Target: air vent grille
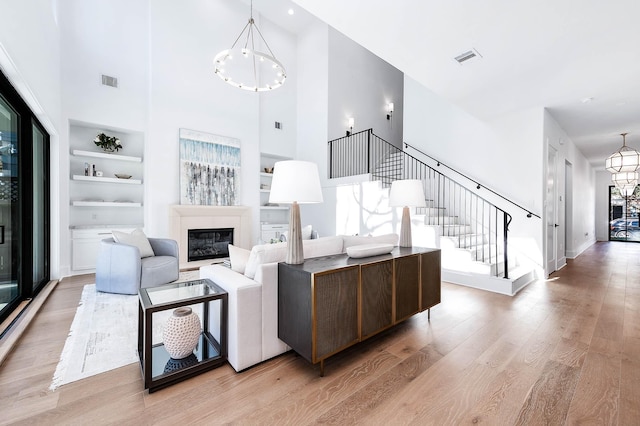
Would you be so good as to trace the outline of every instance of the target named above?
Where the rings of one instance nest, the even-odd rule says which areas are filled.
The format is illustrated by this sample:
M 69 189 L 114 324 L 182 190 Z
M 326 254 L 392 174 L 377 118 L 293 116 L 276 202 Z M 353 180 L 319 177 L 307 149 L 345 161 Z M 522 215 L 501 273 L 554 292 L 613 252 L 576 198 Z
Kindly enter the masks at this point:
M 455 57 L 454 59 L 460 64 L 477 57 L 482 57 L 477 50 L 473 49 L 470 50 L 465 52 Z
M 102 75 L 102 84 L 108 86 L 116 88 L 118 87 L 118 79 L 115 77 L 104 75 Z

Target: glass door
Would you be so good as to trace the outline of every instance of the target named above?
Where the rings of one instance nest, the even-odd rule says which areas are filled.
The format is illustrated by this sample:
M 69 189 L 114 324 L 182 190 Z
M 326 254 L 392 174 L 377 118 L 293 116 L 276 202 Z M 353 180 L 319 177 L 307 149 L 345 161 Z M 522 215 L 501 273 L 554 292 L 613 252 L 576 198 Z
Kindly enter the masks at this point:
M 16 302 L 20 295 L 18 284 L 18 232 L 16 220 L 18 216 L 18 153 L 17 149 L 18 143 L 18 116 L 15 110 L 0 95 L 0 312 L 11 308 L 12 304 Z
M 32 179 L 32 210 L 33 214 L 32 223 L 33 228 L 32 239 L 32 289 L 34 293 L 49 280 L 49 260 L 48 256 L 49 240 L 49 157 L 48 135 L 33 121 L 32 126 Z
M 48 283 L 50 267 L 50 218 L 49 201 L 50 197 L 49 160 L 50 156 L 49 135 L 25 102 L 0 70 L 0 324 L 11 316 L 14 310 L 30 300 Z M 0 336 L 5 332 L 1 329 Z
M 640 212 L 640 185 L 635 188 L 633 194 L 626 196 L 622 195 L 617 187 L 610 185 L 609 196 L 609 241 L 627 241 L 640 242 L 640 230 L 638 213 Z

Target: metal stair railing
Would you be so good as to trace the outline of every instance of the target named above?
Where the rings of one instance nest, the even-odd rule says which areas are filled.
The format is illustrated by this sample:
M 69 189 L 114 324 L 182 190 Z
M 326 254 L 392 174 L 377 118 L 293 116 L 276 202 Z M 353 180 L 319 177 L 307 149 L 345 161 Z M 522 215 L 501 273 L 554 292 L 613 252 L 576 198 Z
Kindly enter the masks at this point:
M 467 249 L 472 253 L 474 260 L 496 266 L 493 275 L 508 278 L 509 268 L 508 245 L 508 230 L 513 216 L 454 180 L 374 134 L 372 128 L 328 142 L 329 160 L 329 179 L 370 173 L 372 180 L 381 180 L 383 187 L 389 187 L 395 179 L 418 179 L 422 181 L 427 207 L 416 209 L 416 214 L 424 215 L 426 224 L 439 226 L 441 235 L 451 238 L 457 247 Z M 503 264 L 502 268 L 498 267 L 501 259 Z

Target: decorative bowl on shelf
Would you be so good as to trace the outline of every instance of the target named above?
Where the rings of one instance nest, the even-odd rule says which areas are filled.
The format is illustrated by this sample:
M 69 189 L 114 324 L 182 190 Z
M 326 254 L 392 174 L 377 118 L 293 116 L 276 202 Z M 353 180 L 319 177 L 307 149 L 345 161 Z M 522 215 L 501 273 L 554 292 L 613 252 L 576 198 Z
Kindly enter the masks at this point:
M 126 174 L 117 174 L 116 172 L 115 176 L 120 179 L 129 179 L 133 176 Z
M 272 167 L 265 167 L 264 170 L 265 173 L 269 173 L 269 174 L 273 173 L 273 169 L 275 168 Z

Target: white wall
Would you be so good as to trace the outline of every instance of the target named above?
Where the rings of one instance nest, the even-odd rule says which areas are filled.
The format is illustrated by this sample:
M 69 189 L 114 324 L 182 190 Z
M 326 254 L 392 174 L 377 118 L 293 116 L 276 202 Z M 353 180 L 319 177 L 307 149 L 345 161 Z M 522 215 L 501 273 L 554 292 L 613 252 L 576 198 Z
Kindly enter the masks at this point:
M 328 131 L 329 139 L 335 139 L 345 136 L 349 117 L 353 117 L 355 122 L 353 133 L 371 128 L 376 135 L 399 147 L 403 141 L 403 90 L 404 78 L 402 72 L 333 28 L 329 27 L 328 40 L 329 61 Z M 394 103 L 394 110 L 391 121 L 386 119 L 387 106 L 390 101 Z
M 259 94 L 240 90 L 224 83 L 213 74 L 212 60 L 216 53 L 230 47 L 247 20 L 248 8 L 240 2 L 200 0 L 183 3 L 166 0 L 150 2 L 150 57 L 151 87 L 149 99 L 149 139 L 147 157 L 148 170 L 147 179 L 152 185 L 149 192 L 147 221 L 149 229 L 156 234 L 168 235 L 168 205 L 179 203 L 178 132 L 180 127 L 237 138 L 241 140 L 241 165 L 242 173 L 240 203 L 253 208 L 252 242 L 259 238 L 259 172 L 261 151 L 288 156 L 294 152 L 296 105 L 296 41 L 290 34 L 263 19 L 256 20 L 265 38 L 276 55 L 287 67 L 288 77 L 286 84 L 280 89 Z M 275 132 L 273 124 L 275 120 L 281 121 L 285 127 L 281 132 Z
M 64 121 L 75 120 L 104 126 L 108 128 L 143 132 L 145 143 L 144 163 L 145 167 L 145 232 L 154 236 L 170 236 L 168 206 L 179 203 L 178 130 L 184 128 L 241 139 L 242 171 L 240 203 L 252 207 L 252 242 L 259 238 L 259 155 L 261 151 L 288 156 L 295 155 L 296 126 L 296 38 L 255 13 L 256 21 L 274 53 L 287 66 L 288 80 L 282 88 L 263 94 L 239 90 L 226 84 L 213 74 L 213 58 L 219 51 L 229 48 L 247 21 L 249 9 L 244 3 L 226 0 L 197 0 L 181 3 L 168 0 L 94 0 L 90 1 L 70 0 L 62 5 L 63 87 Z M 120 85 L 117 89 L 100 85 L 101 73 L 117 77 Z M 63 150 L 60 170 L 65 179 L 68 174 L 68 145 Z M 69 244 L 68 236 L 63 245 L 68 270 Z M 276 120 L 283 123 L 283 129 L 277 132 L 273 125 Z M 70 220 L 66 219 L 60 222 L 65 231 Z
M 543 195 L 543 148 L 542 139 L 543 113 L 541 108 L 519 111 L 489 122 L 481 121 L 441 98 L 406 75 L 405 80 L 405 120 L 404 131 L 405 141 L 429 155 L 536 214 L 542 217 Z M 532 264 L 541 269 L 543 261 L 543 232 L 541 219 L 525 217 L 528 213 L 482 189 L 478 194 L 511 214 L 513 218 L 510 228 L 510 244 L 530 260 Z M 475 187 L 470 182 L 441 166 L 439 170 L 467 187 Z M 435 167 L 435 163 L 410 148 L 409 153 Z
M 611 177 L 611 173 L 605 170 L 601 170 L 595 173 L 595 233 L 597 241 L 608 241 L 610 232 L 609 223 L 609 188 L 612 184 Z
M 310 224 L 323 236 L 335 234 L 335 197 L 328 188 L 327 170 L 328 112 L 328 28 L 326 24 L 316 22 L 303 34 L 299 36 L 297 50 L 298 85 L 297 96 L 297 135 L 296 158 L 303 160 L 315 162 L 318 166 L 318 170 L 323 191 L 324 202 L 320 204 L 301 205 L 301 220 L 303 225 Z
M 65 209 L 66 205 L 60 201 L 65 195 L 65 188 L 61 188 L 61 184 L 66 184 L 66 175 L 54 173 L 59 167 L 61 115 L 60 86 L 60 32 L 57 20 L 56 0 L 35 0 L 27 2 L 20 0 L 4 0 L 0 6 L 1 21 L 0 30 L 0 68 L 26 102 L 50 135 L 51 156 L 50 162 L 52 173 L 50 186 L 51 194 L 51 256 L 50 260 L 51 278 L 59 278 L 61 274 L 59 265 L 66 262 L 61 253 L 67 243 L 67 239 L 61 240 L 61 233 L 66 236 L 66 229 L 61 230 L 60 223 L 61 209 Z
M 565 242 L 565 252 L 567 258 L 575 258 L 596 241 L 596 175 L 590 164 L 549 112 L 545 109 L 544 116 L 544 140 L 558 151 L 558 170 L 557 177 L 559 198 L 562 194 L 564 199 L 558 200 L 559 214 L 558 218 L 561 231 L 558 236 L 560 241 L 564 241 L 565 234 L 570 236 L 569 240 Z M 565 181 L 566 163 L 571 165 L 571 187 Z M 571 203 L 570 216 L 563 214 L 567 209 L 567 201 L 566 197 L 571 197 Z M 570 227 L 569 232 L 565 233 L 566 227 Z
M 287 79 L 284 85 L 272 93 L 264 93 L 259 96 L 260 152 L 292 158 L 296 156 L 297 114 L 298 67 L 297 62 L 297 38 L 278 27 L 266 19 L 261 19 L 258 23 L 260 29 L 280 62 L 284 63 L 287 73 Z M 280 129 L 276 129 L 275 125 L 276 121 L 282 124 Z

